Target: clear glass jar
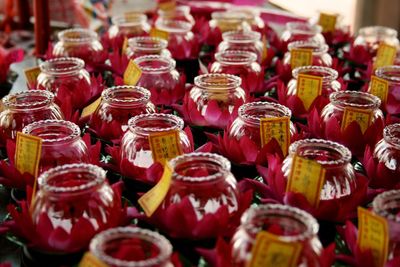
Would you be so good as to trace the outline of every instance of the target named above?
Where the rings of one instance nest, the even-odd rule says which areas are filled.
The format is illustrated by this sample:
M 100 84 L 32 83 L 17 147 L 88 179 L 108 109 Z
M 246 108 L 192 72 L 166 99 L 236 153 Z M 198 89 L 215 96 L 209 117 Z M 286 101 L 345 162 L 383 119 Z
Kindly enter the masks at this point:
M 284 66 L 291 66 L 290 61 L 291 63 L 291 51 L 295 49 L 311 49 L 312 51 L 312 60 L 311 65 L 316 66 L 332 67 L 332 62 L 333 64 L 332 57 L 329 55 L 328 50 L 328 45 L 310 41 L 296 41 L 288 44 L 288 52 L 286 52 L 284 56 L 283 61 Z
M 242 215 L 241 224 L 236 231 L 231 241 L 231 245 L 232 267 L 245 267 L 250 263 L 252 256 L 252 248 L 254 244 L 258 233 L 264 231 L 277 236 L 279 241 L 287 243 L 296 243 L 298 242 L 302 244 L 302 249 L 297 262 L 294 266 L 299 266 L 316 267 L 320 266 L 320 257 L 323 247 L 317 236 L 319 228 L 317 221 L 309 214 L 299 209 L 285 205 L 275 204 L 252 206 Z
M 189 23 L 193 26 L 195 24 L 195 20 L 191 14 L 190 11 L 190 6 L 180 5 L 178 6 L 177 6 L 173 9 L 169 10 L 165 10 L 159 9 L 157 11 L 158 17 L 155 22 L 156 24 L 164 20 L 170 20 L 183 21 Z
M 223 33 L 228 31 L 249 30 L 251 29 L 251 24 L 253 17 L 250 13 L 245 12 L 236 10 L 237 11 L 218 11 L 211 14 L 212 18 L 209 23 L 210 27 L 212 31 L 217 29 Z
M 84 98 L 82 99 L 81 95 L 76 93 L 78 90 L 90 91 L 91 82 L 89 73 L 84 68 L 85 64 L 84 61 L 78 58 L 70 57 L 64 57 L 60 58 L 56 58 L 48 60 L 39 65 L 41 72 L 37 79 L 37 89 L 44 89 L 49 91 L 56 95 L 61 87 L 68 90 L 69 94 L 71 97 L 71 103 L 78 108 L 83 108 L 87 104 Z
M 171 53 L 172 57 L 177 60 L 181 60 L 188 59 L 197 58 L 198 54 L 200 50 L 200 45 L 197 39 L 191 30 L 192 28 L 192 24 L 183 21 L 175 20 L 161 20 L 163 21 L 158 21 L 155 25 L 156 28 L 160 30 L 168 33 L 168 49 Z
M 198 221 L 202 220 L 206 215 L 216 213 L 218 209 L 224 206 L 226 207 L 230 215 L 234 215 L 239 207 L 238 199 L 239 193 L 236 180 L 231 171 L 231 164 L 227 159 L 219 155 L 211 153 L 192 153 L 179 156 L 170 161 L 170 165 L 173 170 L 171 185 L 167 194 L 159 209 L 163 210 L 168 209 L 171 205 L 180 203 L 184 198 L 188 198 L 194 209 L 195 214 Z M 196 228 L 195 224 L 192 228 Z
M 32 219 L 37 228 L 44 229 L 48 229 L 49 236 L 42 236 L 43 240 L 47 240 L 53 251 L 64 253 L 78 252 L 86 249 L 95 234 L 110 227 L 115 227 L 118 222 L 117 216 L 121 208 L 121 202 L 118 196 L 107 183 L 106 178 L 106 172 L 98 166 L 87 164 L 69 164 L 50 169 L 39 176 L 38 181 L 39 188 L 32 206 Z M 62 232 L 63 236 L 63 243 L 52 242 L 52 234 Z M 85 229 L 81 234 L 77 233 Z M 53 232 L 50 227 L 54 228 Z
M 72 122 L 61 120 L 44 120 L 35 122 L 24 127 L 22 131 L 23 133 L 39 137 L 42 139 L 42 144 L 41 155 L 39 165 L 39 174 L 51 168 L 66 164 L 75 163 L 89 163 L 90 160 L 88 147 L 87 146 L 80 136 L 81 132 L 78 126 Z
M 350 195 L 357 189 L 357 181 L 354 169 L 351 163 L 351 153 L 349 149 L 338 143 L 321 139 L 306 139 L 297 141 L 290 145 L 289 149 L 289 153 L 282 165 L 282 173 L 287 180 L 292 169 L 293 159 L 295 155 L 318 162 L 325 170 L 325 179 L 322 188 L 320 198 L 321 201 L 330 201 L 337 200 Z
M 380 26 L 370 26 L 359 29 L 358 34 L 353 43 L 353 46 L 361 46 L 365 48 L 371 55 L 375 55 L 381 42 L 394 46 L 399 47 L 399 41 L 397 35 L 397 31 L 391 28 Z
M 85 63 L 90 65 L 103 62 L 107 59 L 107 54 L 99 40 L 97 33 L 88 29 L 76 28 L 59 31 L 58 36 L 59 41 L 55 45 L 53 49 L 53 56 L 58 57 L 76 57 L 82 59 Z
M 253 31 L 229 31 L 222 34 L 223 41 L 218 45 L 217 51 L 219 52 L 235 50 L 239 50 L 251 52 L 255 53 L 257 56 L 257 61 L 261 64 L 263 60 L 264 45 L 261 39 L 261 34 L 257 32 Z
M 250 26 L 252 31 L 256 31 L 262 34 L 266 33 L 265 32 L 265 24 L 264 20 L 260 17 L 261 11 L 253 7 L 240 5 L 232 5 L 227 11 L 227 12 L 232 13 L 238 12 L 247 14 L 249 17 L 249 21 L 248 19 L 247 22 Z
M 150 92 L 145 88 L 137 86 L 125 86 L 110 87 L 102 92 L 102 99 L 100 104 L 90 119 L 89 126 L 91 129 L 95 130 L 98 136 L 108 141 L 119 139 L 128 128 L 128 120 L 132 117 L 142 114 L 155 113 L 155 106 L 150 100 Z M 114 129 L 113 133 L 111 135 L 107 130 L 107 136 L 103 136 L 103 132 L 110 127 Z
M 263 70 L 261 66 L 257 61 L 257 55 L 251 52 L 237 50 L 235 51 L 227 51 L 219 52 L 215 54 L 215 59 L 216 61 L 211 64 L 210 68 L 210 73 L 221 73 L 235 75 L 240 77 L 242 81 L 241 85 L 244 90 L 249 93 L 258 92 L 262 91 L 264 83 L 264 74 Z
M 7 139 L 11 139 L 14 140 L 18 131 L 22 131 L 25 126 L 36 121 L 51 119 L 63 119 L 64 117 L 59 107 L 54 102 L 54 95 L 50 92 L 42 90 L 30 90 L 5 96 L 2 100 L 5 109 L 0 114 L 0 143 L 5 144 Z
M 286 49 L 289 43 L 297 41 L 313 41 L 318 43 L 325 44 L 325 40 L 322 34 L 322 27 L 318 25 L 313 25 L 306 22 L 286 22 L 286 27 L 281 36 L 281 40 L 284 44 L 284 48 Z
M 113 25 L 109 29 L 108 36 L 111 40 L 116 39 L 121 39 L 134 37 L 139 36 L 146 36 L 150 33 L 151 27 L 147 20 L 147 16 L 145 14 L 135 13 L 130 13 L 127 17 L 125 14 L 113 16 L 111 20 Z
M 171 57 L 171 54 L 167 48 L 168 42 L 163 39 L 155 37 L 136 37 L 132 38 L 129 38 L 128 42 L 129 46 L 127 50 L 127 54 L 130 59 L 134 59 L 141 56 L 154 55 L 159 55 L 165 57 Z
M 388 82 L 388 93 L 386 101 L 381 101 L 386 111 L 391 114 L 400 114 L 400 93 L 399 95 L 400 89 L 400 66 L 396 66 L 386 66 L 376 69 L 375 74 L 377 77 L 382 79 Z M 371 82 L 368 89 L 368 92 L 371 92 Z
M 396 257 L 400 256 L 400 223 L 399 219 L 400 205 L 400 190 L 391 190 L 382 193 L 375 197 L 372 203 L 373 212 L 378 215 L 386 219 L 388 224 L 389 232 L 389 246 L 388 261 Z
M 179 130 L 179 144 L 184 154 L 191 152 L 191 144 L 186 134 L 183 130 L 184 123 L 182 119 L 174 115 L 155 113 L 152 114 L 144 114 L 133 117 L 128 122 L 129 130 L 124 135 L 121 142 L 121 160 L 127 159 L 132 165 L 137 167 L 146 168 L 150 167 L 154 162 L 151 149 L 150 150 L 149 135 L 152 134 L 161 133 L 175 130 Z
M 206 74 L 195 77 L 194 82 L 195 86 L 189 91 L 189 96 L 197 106 L 197 110 L 202 114 L 200 115 L 205 116 L 210 101 L 216 101 L 222 112 L 226 110 L 231 114 L 234 110 L 235 106 L 239 106 L 246 102 L 246 96 L 245 92 L 241 87 L 241 78 L 230 74 Z
M 270 118 L 287 117 L 291 118 L 291 113 L 290 109 L 282 105 L 274 103 L 268 102 L 253 102 L 244 104 L 239 108 L 238 112 L 238 116 L 233 122 L 229 128 L 229 136 L 238 140 L 244 136 L 246 136 L 261 148 L 262 147 L 260 129 L 260 122 L 262 118 Z M 294 124 L 290 121 L 290 135 L 293 136 L 297 132 Z
M 142 71 L 141 76 L 136 84 L 147 89 L 151 92 L 151 101 L 156 105 L 170 105 L 176 103 L 183 98 L 185 91 L 185 80 L 181 77 L 179 73 L 175 68 L 176 63 L 172 58 L 154 55 L 137 57 L 134 61 Z
M 120 227 L 109 229 L 98 234 L 91 240 L 89 248 L 91 253 L 99 260 L 111 267 L 174 267 L 170 261 L 173 248 L 169 241 L 164 237 L 156 232 L 130 226 L 132 227 Z

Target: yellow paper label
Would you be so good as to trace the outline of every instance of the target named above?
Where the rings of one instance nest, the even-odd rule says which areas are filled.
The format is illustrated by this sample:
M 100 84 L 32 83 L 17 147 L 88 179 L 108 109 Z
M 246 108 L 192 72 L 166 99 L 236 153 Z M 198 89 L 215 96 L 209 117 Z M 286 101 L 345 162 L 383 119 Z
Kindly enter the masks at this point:
M 140 78 L 142 74 L 142 71 L 136 63 L 132 60 L 130 60 L 126 70 L 125 71 L 123 76 L 124 82 L 126 85 L 130 85 L 132 86 L 136 85 Z
M 311 105 L 317 97 L 321 95 L 322 89 L 323 77 L 311 75 L 302 74 L 298 74 L 297 85 L 297 90 L 296 94 L 302 101 L 306 110 L 310 110 L 309 109 Z
M 300 48 L 302 49 L 293 49 L 290 51 L 291 55 L 290 64 L 291 64 L 291 68 L 294 69 L 297 67 L 312 65 L 312 49 L 307 49 Z
M 168 163 L 164 165 L 164 171 L 162 176 L 160 180 L 152 189 L 147 192 L 141 197 L 139 198 L 138 202 L 145 212 L 146 216 L 150 217 L 157 209 L 164 199 L 168 192 L 171 183 L 172 175 L 173 170 Z
M 152 152 L 152 156 L 154 160 L 163 164 L 170 159 L 174 158 L 182 154 L 182 150 L 180 145 L 179 130 L 173 130 L 167 132 L 150 134 L 148 138 L 149 138 L 150 147 Z
M 320 13 L 319 20 L 318 24 L 322 27 L 322 31 L 325 32 L 332 32 L 335 30 L 337 19 L 337 15 L 330 14 L 324 13 Z
M 165 31 L 155 28 L 152 28 L 150 32 L 150 36 L 152 37 L 156 37 L 166 40 L 170 39 L 169 38 L 169 33 Z
M 290 117 L 272 117 L 270 118 L 262 118 L 260 121 L 260 128 L 261 142 L 262 146 L 268 144 L 274 137 L 279 144 L 285 157 L 287 155 L 290 142 Z
M 36 177 L 37 177 L 40 158 L 41 157 L 42 139 L 38 137 L 21 133 L 22 132 L 17 132 L 16 144 L 15 163 L 17 169 L 21 174 L 28 173 Z
M 372 119 L 372 111 L 370 110 L 365 110 L 356 108 L 346 107 L 344 110 L 343 119 L 341 125 L 341 129 L 344 130 L 346 129 L 348 125 L 354 121 L 356 121 L 359 125 L 361 129 L 361 130 L 363 134 L 367 130 L 371 123 Z
M 122 46 L 122 51 L 121 49 L 122 53 L 122 54 L 126 54 L 126 51 L 128 47 L 128 38 L 126 37 L 124 37 L 123 45 Z
M 90 252 L 86 252 L 83 257 L 78 266 L 79 267 L 108 267 L 108 265 L 103 262 L 91 253 Z
M 389 45 L 382 42 L 379 46 L 374 64 L 374 69 L 376 69 L 385 66 L 393 65 L 396 57 L 397 52 L 397 48 L 394 46 Z
M 159 2 L 158 5 L 158 9 L 165 10 L 163 11 L 168 11 L 172 10 L 176 8 L 176 1 L 174 0 L 167 0 L 165 1 Z
M 83 109 L 81 114 L 81 118 L 88 116 L 89 116 L 94 113 L 100 104 L 102 99 L 100 96 L 99 98 Z
M 37 78 L 41 72 L 40 68 L 37 65 L 36 67 L 25 69 L 24 71 L 27 82 L 29 85 L 33 85 L 36 84 Z
M 387 259 L 388 253 L 389 240 L 388 229 L 388 225 L 387 220 L 383 218 L 374 214 L 367 210 L 359 206 L 358 211 L 358 236 L 357 243 L 361 251 L 370 250 L 372 253 L 374 260 L 374 267 L 383 267 Z
M 4 109 L 5 111 L 5 107 L 3 103 L 3 99 L 0 99 L 0 111 L 1 113 Z
M 302 244 L 298 242 L 286 242 L 281 240 L 276 236 L 270 233 L 262 231 L 257 234 L 256 238 L 255 243 L 252 248 L 252 254 L 251 260 L 248 266 L 251 267 L 265 267 L 269 266 L 278 267 L 293 267 L 297 266 L 300 254 L 302 250 Z
M 377 77 L 373 75 L 374 76 L 371 76 L 370 88 L 369 92 L 374 95 L 380 98 L 382 102 L 382 103 L 386 103 L 388 94 L 388 87 L 389 85 L 387 81 L 383 79 Z
M 266 36 L 264 35 L 263 34 L 262 43 L 263 41 L 263 46 L 262 61 L 266 60 L 268 56 L 267 40 Z
M 128 22 L 137 20 L 142 14 L 141 12 L 135 11 L 128 11 L 130 12 L 125 12 L 124 15 L 125 20 Z
M 303 194 L 311 205 L 314 207 L 318 207 L 320 199 L 321 191 L 323 185 L 325 180 L 325 169 L 316 161 L 308 159 L 295 155 L 293 159 L 292 165 L 289 177 L 286 192 L 294 192 Z

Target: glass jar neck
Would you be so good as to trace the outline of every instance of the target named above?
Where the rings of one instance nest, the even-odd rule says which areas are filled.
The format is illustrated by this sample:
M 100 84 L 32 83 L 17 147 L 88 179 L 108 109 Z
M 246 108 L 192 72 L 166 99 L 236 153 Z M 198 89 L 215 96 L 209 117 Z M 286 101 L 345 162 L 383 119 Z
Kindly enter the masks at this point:
M 116 86 L 107 89 L 102 92 L 102 101 L 114 107 L 119 108 L 134 108 L 146 106 L 149 102 L 150 96 L 150 92 L 146 89 L 142 87 L 136 86 Z
M 397 38 L 398 34 L 396 30 L 391 28 L 380 26 L 370 26 L 368 27 L 364 27 L 359 30 L 359 36 L 361 36 L 365 38 L 375 38 L 378 40 L 382 40 L 388 38 Z
M 188 22 L 178 20 L 170 19 L 163 19 L 165 20 L 160 20 L 156 21 L 156 28 L 163 31 L 167 32 L 170 34 L 181 35 L 185 35 L 191 32 L 192 26 L 192 24 Z
M 396 66 L 394 65 L 392 66 L 386 66 L 379 68 L 375 71 L 375 75 L 380 78 L 384 79 L 389 82 L 392 83 L 399 84 L 400 82 L 400 66 Z
M 288 50 L 291 51 L 295 49 L 308 49 L 312 50 L 312 54 L 315 55 L 320 55 L 324 54 L 328 52 L 328 45 L 312 41 L 296 41 L 288 44 Z
M 171 131 L 174 130 L 182 130 L 184 123 L 182 119 L 174 115 L 157 113 L 151 114 L 145 114 L 139 115 L 129 119 L 128 124 L 130 131 L 143 136 L 148 136 L 152 134 Z
M 218 62 L 225 65 L 235 66 L 244 65 L 249 65 L 257 61 L 257 55 L 254 53 L 246 51 L 233 50 L 226 50 L 228 51 L 223 51 L 215 54 L 215 57 Z
M 58 37 L 60 41 L 68 43 L 85 44 L 92 43 L 92 42 L 97 40 L 99 38 L 98 37 L 97 33 L 91 30 L 87 29 L 77 28 L 72 28 L 74 29 L 69 29 L 62 31 L 58 33 Z
M 259 231 L 265 231 L 275 235 L 281 240 L 285 242 L 304 242 L 310 240 L 316 236 L 319 228 L 317 221 L 309 214 L 299 209 L 285 205 L 275 204 L 264 205 L 254 206 L 248 209 L 243 215 L 241 219 L 241 228 L 242 226 L 254 241 Z
M 223 40 L 229 43 L 236 44 L 253 44 L 260 40 L 261 40 L 261 34 L 257 32 L 251 31 L 230 31 L 222 34 L 222 36 Z
M 169 241 L 158 233 L 143 229 L 132 227 L 117 227 L 102 232 L 93 238 L 90 244 L 90 250 L 93 255 L 109 266 L 126 267 L 163 267 L 168 264 L 172 253 L 172 247 Z
M 274 103 L 266 102 L 253 102 L 251 103 L 243 104 L 238 111 L 238 115 L 247 125 L 252 126 L 259 128 L 260 126 L 260 122 L 262 118 L 275 117 L 291 117 L 291 110 L 286 107 L 282 105 Z
M 41 174 L 38 179 L 39 189 L 50 196 L 54 199 L 64 199 L 68 198 L 81 197 L 92 194 L 98 188 L 105 183 L 106 173 L 102 168 L 91 164 L 85 164 L 82 163 L 78 164 L 67 164 L 53 168 Z
M 231 166 L 230 162 L 225 158 L 219 155 L 211 153 L 191 153 L 179 156 L 170 161 L 170 164 L 173 169 L 172 179 L 178 182 L 187 184 L 198 185 L 212 183 L 224 180 L 227 172 L 230 172 Z
M 298 35 L 307 35 L 311 37 L 322 32 L 322 27 L 318 25 L 312 25 L 308 23 L 302 22 L 290 22 L 286 24 L 286 28 L 290 33 Z
M 133 13 L 135 14 L 129 14 L 128 16 L 122 15 L 113 16 L 111 20 L 113 25 L 115 25 L 121 27 L 133 27 L 142 25 L 147 22 L 147 18 L 145 14 L 137 13 Z
M 349 149 L 342 145 L 338 143 L 321 139 L 306 139 L 294 142 L 289 148 L 289 155 L 297 155 L 304 158 L 315 161 L 322 165 L 325 169 L 343 166 L 350 163 L 351 157 L 351 153 Z
M 400 190 L 391 190 L 380 194 L 374 198 L 372 205 L 374 213 L 391 221 L 395 222 L 399 222 L 398 215 L 400 208 Z
M 396 124 L 392 124 L 385 127 L 383 133 L 383 137 L 386 142 L 397 149 L 399 149 L 400 151 L 400 124 L 398 123 Z
M 330 93 L 330 101 L 335 107 L 339 109 L 343 109 L 347 107 L 362 109 L 367 110 L 375 110 L 379 108 L 381 104 L 381 100 L 377 97 L 371 94 L 362 92 L 350 91 L 342 91 L 338 92 Z
M 83 70 L 83 69 L 85 65 L 84 61 L 78 58 L 70 57 L 65 57 L 61 58 L 56 58 L 48 60 L 40 64 L 40 68 L 41 72 L 42 72 L 49 75 L 57 77 L 70 76 L 78 75 L 81 70 Z
M 137 37 L 133 38 L 130 38 L 128 42 L 129 44 L 130 49 L 134 52 L 143 52 L 152 54 L 156 54 L 161 52 L 162 50 L 167 48 L 168 43 L 167 41 L 160 38 L 154 37 Z
M 135 59 L 134 60 L 135 62 L 142 71 L 144 73 L 154 74 L 170 72 L 171 71 L 175 68 L 175 61 L 172 59 L 167 57 L 156 55 L 145 55 L 147 56 L 142 56 Z
M 195 86 L 210 94 L 216 94 L 221 93 L 234 92 L 241 84 L 241 78 L 233 75 L 227 74 L 206 74 L 195 77 L 194 82 Z
M 50 146 L 63 145 L 69 143 L 75 142 L 80 136 L 81 131 L 77 125 L 71 122 L 62 120 L 43 120 L 30 124 L 23 128 L 23 133 L 39 137 L 42 139 L 42 146 Z
M 9 94 L 2 99 L 4 107 L 13 111 L 20 111 L 27 112 L 41 110 L 50 107 L 54 100 L 54 95 L 50 92 L 43 90 L 29 90 L 13 94 Z
M 317 76 L 322 77 L 322 81 L 323 85 L 329 85 L 334 81 L 336 80 L 338 76 L 338 72 L 332 68 L 316 66 L 302 66 L 304 67 L 299 67 L 294 69 L 292 72 L 292 76 L 296 79 L 298 79 L 298 75 L 301 74 Z

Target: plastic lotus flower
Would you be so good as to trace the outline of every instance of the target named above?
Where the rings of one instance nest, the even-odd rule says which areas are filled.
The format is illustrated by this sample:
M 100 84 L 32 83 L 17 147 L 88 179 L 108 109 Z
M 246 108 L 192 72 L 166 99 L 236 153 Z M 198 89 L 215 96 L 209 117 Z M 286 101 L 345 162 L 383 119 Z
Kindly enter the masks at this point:
M 7 76 L 9 69 L 10 65 L 15 62 L 19 62 L 23 60 L 24 56 L 24 50 L 19 48 L 15 48 L 7 49 L 1 46 L 0 47 L 0 84 L 5 83 L 7 80 Z
M 356 45 L 352 44 L 349 51 L 344 53 L 344 58 L 353 63 L 363 66 L 367 66 L 372 59 L 373 57 L 364 46 Z

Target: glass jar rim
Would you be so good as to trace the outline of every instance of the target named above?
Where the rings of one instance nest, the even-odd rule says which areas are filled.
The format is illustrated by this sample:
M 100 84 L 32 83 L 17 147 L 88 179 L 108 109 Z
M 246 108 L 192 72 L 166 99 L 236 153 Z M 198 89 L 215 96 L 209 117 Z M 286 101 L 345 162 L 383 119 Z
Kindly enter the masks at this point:
M 327 53 L 329 48 L 327 44 L 319 43 L 321 42 L 311 41 L 293 41 L 295 42 L 290 42 L 288 45 L 288 50 L 291 51 L 294 49 L 302 48 L 311 49 L 313 54 L 318 54 Z
M 302 67 L 298 67 L 292 70 L 292 76 L 296 79 L 297 79 L 299 74 L 310 72 L 316 72 L 322 74 L 321 76 L 323 79 L 323 81 L 332 81 L 337 79 L 338 77 L 338 73 L 335 69 L 327 67 L 319 66 L 300 66 Z
M 131 49 L 140 48 L 138 49 L 145 50 L 150 50 L 148 51 L 165 49 L 167 48 L 168 42 L 162 38 L 146 36 L 142 36 L 140 37 L 136 37 L 130 38 L 128 39 L 128 43 Z
M 214 73 L 210 74 L 203 74 L 195 77 L 194 82 L 195 86 L 205 89 L 219 90 L 234 89 L 240 86 L 242 82 L 241 78 L 237 76 L 229 74 L 223 74 Z
M 151 132 L 155 133 L 160 132 L 165 132 L 175 130 L 182 130 L 184 125 L 184 124 L 183 120 L 179 117 L 171 114 L 155 113 L 150 113 L 148 114 L 143 114 L 135 116 L 129 119 L 128 124 L 130 130 L 132 131 Z M 151 120 L 165 120 L 169 121 L 172 125 L 173 126 L 162 128 L 163 129 L 156 127 L 146 127 L 138 126 L 137 123 L 146 121 L 147 122 Z
M 122 26 L 134 26 L 142 24 L 142 23 L 147 21 L 147 17 L 146 15 L 139 12 L 136 13 L 128 16 L 124 15 L 118 15 L 112 16 L 111 20 L 113 25 Z
M 51 193 L 76 193 L 93 188 L 105 182 L 106 178 L 106 171 L 96 165 L 84 163 L 77 163 L 73 164 L 67 164 L 55 167 L 48 170 L 44 172 L 39 176 L 38 181 L 39 189 Z M 73 173 L 85 173 L 88 175 L 94 176 L 92 180 L 78 186 L 66 187 L 60 187 L 48 184 L 49 180 L 55 177 Z
M 176 62 L 171 58 L 165 56 L 155 55 L 144 55 L 146 56 L 141 56 L 134 59 L 134 61 L 143 72 L 153 72 L 151 73 L 165 72 L 169 71 L 175 68 Z M 148 62 L 149 61 L 157 61 L 162 62 L 166 64 L 165 66 L 156 67 L 140 66 L 141 63 Z
M 75 73 L 80 70 L 84 68 L 85 64 L 85 63 L 82 59 L 74 57 L 59 57 L 61 58 L 56 58 L 50 59 L 45 61 L 39 65 L 41 72 L 47 73 L 52 75 L 63 74 L 70 74 Z M 57 67 L 58 64 L 62 64 L 65 63 L 69 63 L 73 66 L 69 67 Z
M 365 92 L 353 91 L 337 91 L 339 92 L 334 92 L 330 94 L 329 98 L 331 103 L 336 106 L 342 108 L 343 106 L 346 107 L 350 107 L 364 109 L 377 109 L 379 108 L 381 104 L 381 100 L 376 96 Z M 359 99 L 361 98 L 367 101 L 369 103 L 363 104 L 347 102 L 346 101 L 342 99 L 348 97 L 352 97 L 355 99 Z
M 261 35 L 259 32 L 251 31 L 228 31 L 221 34 L 224 41 L 235 43 L 250 43 L 255 42 L 261 40 Z M 240 35 L 243 38 L 239 38 Z
M 258 56 L 254 53 L 249 51 L 235 50 L 224 50 L 226 51 L 221 51 L 215 54 L 215 59 L 219 62 L 224 64 L 235 65 L 252 64 L 250 63 L 256 62 Z
M 34 122 L 24 127 L 22 131 L 25 135 L 26 134 L 32 135 L 32 132 L 41 128 L 43 128 L 51 126 L 58 126 L 67 128 L 70 130 L 70 134 L 67 136 L 59 138 L 51 138 L 41 137 L 43 143 L 48 144 L 67 142 L 75 139 L 79 137 L 81 133 L 79 126 L 72 122 L 63 120 L 54 120 L 48 119 L 50 120 L 42 120 Z
M 110 87 L 103 91 L 101 95 L 103 101 L 104 101 L 111 104 L 126 104 L 135 105 L 140 104 L 146 102 L 148 102 L 151 96 L 151 92 L 143 87 L 137 86 L 121 85 L 123 86 L 116 86 Z M 141 96 L 137 98 L 123 99 L 119 99 L 114 97 L 113 94 L 118 93 L 122 93 L 120 92 L 137 93 L 141 94 Z
M 54 94 L 48 91 L 44 90 L 26 90 L 28 91 L 17 92 L 19 93 L 9 94 L 2 98 L 3 105 L 7 108 L 20 110 L 29 109 L 35 109 L 43 107 L 48 105 L 53 102 L 54 98 Z M 43 98 L 43 100 L 34 101 L 29 103 L 18 103 L 18 97 L 35 97 L 33 96 L 38 96 Z
M 400 190 L 396 189 L 398 190 L 391 190 L 381 193 L 375 197 L 372 203 L 373 212 L 378 215 L 392 221 L 400 221 L 400 219 L 397 219 L 398 216 L 387 211 L 388 208 L 395 208 L 393 207 L 385 207 L 386 202 L 392 200 L 399 200 L 400 198 Z
M 267 107 L 272 109 L 279 110 L 277 111 L 283 115 L 279 117 L 287 117 L 291 118 L 292 112 L 291 114 L 291 110 L 287 107 L 283 105 L 276 103 L 259 101 L 257 102 L 252 102 L 241 105 L 238 110 L 238 116 L 243 119 L 250 119 L 258 122 L 259 123 L 261 119 L 260 117 L 252 115 L 249 115 L 245 114 L 247 110 L 248 111 L 255 108 L 265 108 Z
M 295 242 L 308 240 L 317 234 L 319 229 L 319 225 L 316 219 L 308 213 L 298 208 L 286 205 L 276 204 L 263 204 L 265 205 L 252 206 L 248 209 L 244 213 L 241 218 L 241 225 L 243 225 L 247 231 L 254 230 L 251 224 L 251 220 L 257 218 L 260 212 L 264 217 L 270 215 L 279 215 L 283 216 L 288 217 L 285 213 L 290 212 L 293 216 L 295 220 L 301 223 L 305 226 L 306 230 L 302 233 L 297 235 L 285 236 L 279 236 L 279 240 L 280 239 L 287 242 Z
M 286 24 L 286 28 L 290 31 L 297 34 L 310 35 L 314 35 L 322 32 L 322 27 L 319 25 L 315 24 L 311 24 L 307 22 L 289 22 L 287 23 Z
M 184 21 L 180 20 L 168 19 L 165 19 L 161 20 L 157 20 L 155 26 L 157 29 L 170 33 L 180 34 L 184 34 L 190 32 L 191 32 L 193 26 L 191 23 Z
M 173 171 L 172 179 L 185 182 L 199 183 L 212 181 L 217 180 L 225 176 L 226 172 L 230 172 L 231 168 L 231 164 L 229 160 L 222 156 L 214 153 L 200 152 L 191 152 L 193 153 L 184 154 L 177 157 L 169 161 L 169 163 Z M 179 174 L 175 172 L 175 168 L 182 162 L 186 163 L 192 161 L 196 164 L 196 159 L 200 160 L 204 160 L 210 163 L 216 164 L 222 168 L 223 172 L 218 172 L 210 175 L 204 176 L 188 176 Z
M 397 37 L 398 33 L 395 29 L 389 27 L 381 26 L 367 26 L 359 29 L 358 34 L 362 36 L 375 35 L 384 35 L 392 37 Z
M 92 30 L 83 28 L 73 28 L 65 30 L 59 32 L 58 35 L 58 39 L 62 41 L 78 43 L 85 43 L 90 42 L 95 39 L 96 41 L 98 38 L 98 36 L 96 32 Z M 78 37 L 75 37 L 67 36 L 72 34 L 78 34 L 82 36 Z
M 396 136 L 395 132 L 399 132 L 400 134 L 400 123 L 394 123 L 396 124 L 391 124 L 386 126 L 383 131 L 383 137 L 385 141 L 389 143 L 394 145 L 396 147 L 400 147 L 400 138 Z
M 324 167 L 338 165 L 342 165 L 350 163 L 352 155 L 348 148 L 336 142 L 331 141 L 322 139 L 302 139 L 304 140 L 299 140 L 293 143 L 289 147 L 289 154 L 293 155 L 297 153 L 300 148 L 307 146 L 311 146 L 315 147 L 317 144 L 320 151 L 323 147 L 325 150 L 329 149 L 334 151 L 340 155 L 340 159 L 330 160 L 315 160 Z
M 126 267 L 139 267 L 156 266 L 168 260 L 172 253 L 172 246 L 168 240 L 163 236 L 155 232 L 145 229 L 134 227 L 116 227 L 104 231 L 98 234 L 94 237 L 90 243 L 89 247 L 91 252 L 99 259 L 104 262 L 108 264 Z M 117 259 L 110 256 L 103 252 L 102 248 L 102 244 L 112 241 L 114 239 L 128 238 L 130 237 L 136 237 L 148 241 L 157 246 L 160 252 L 156 257 L 148 259 L 135 262 Z
M 396 65 L 391 65 L 387 66 L 384 66 L 379 68 L 375 71 L 375 75 L 386 80 L 393 82 L 400 82 L 400 66 Z M 395 72 L 399 74 L 398 76 L 392 76 L 387 73 L 394 72 Z

